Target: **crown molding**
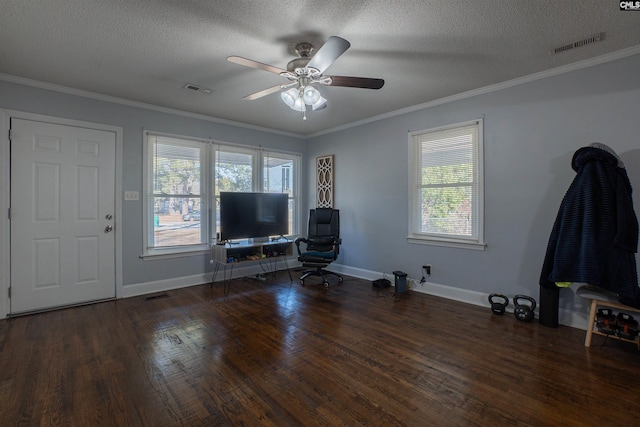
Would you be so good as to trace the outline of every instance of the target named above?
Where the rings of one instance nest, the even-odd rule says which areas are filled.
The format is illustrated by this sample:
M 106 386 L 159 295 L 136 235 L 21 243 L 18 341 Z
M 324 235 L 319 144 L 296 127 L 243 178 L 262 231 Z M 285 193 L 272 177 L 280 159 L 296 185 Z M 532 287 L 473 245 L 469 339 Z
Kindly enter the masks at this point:
M 635 46 L 562 66 L 525 76 L 488 86 L 476 89 L 405 108 L 378 115 L 305 136 L 305 140 L 327 134 L 402 115 L 419 111 L 433 107 L 513 87 L 587 68 L 609 62 L 635 55 L 640 53 L 640 45 Z
M 92 99 L 107 102 L 150 110 L 232 126 L 306 140 L 316 137 L 352 128 L 394 117 L 427 109 L 437 106 L 525 84 L 602 64 L 635 55 L 640 53 L 640 45 L 635 46 L 540 72 L 446 97 L 385 113 L 307 135 L 280 131 L 270 128 L 185 111 L 121 98 L 29 79 L 21 77 L 0 73 L 0 80 Z
M 7 74 L 0 73 L 0 80 L 23 85 L 62 93 L 91 99 L 106 102 L 144 109 L 196 119 L 207 121 L 219 124 L 226 125 L 297 138 L 304 139 L 304 135 L 288 132 L 280 131 L 270 128 L 215 117 L 157 105 L 141 102 L 126 99 L 102 94 L 39 81 Z

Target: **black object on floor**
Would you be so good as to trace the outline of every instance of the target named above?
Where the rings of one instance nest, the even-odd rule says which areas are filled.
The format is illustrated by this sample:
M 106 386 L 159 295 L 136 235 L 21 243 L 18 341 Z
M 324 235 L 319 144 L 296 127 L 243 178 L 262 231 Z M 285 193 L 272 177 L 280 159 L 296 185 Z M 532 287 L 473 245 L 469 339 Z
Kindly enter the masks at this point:
M 540 286 L 540 290 L 539 323 L 548 327 L 558 327 L 559 309 L 559 287 L 550 287 Z
M 386 288 L 390 287 L 390 283 L 391 284 L 389 280 L 384 278 L 380 278 L 382 279 L 379 279 L 372 281 L 372 286 L 375 288 Z

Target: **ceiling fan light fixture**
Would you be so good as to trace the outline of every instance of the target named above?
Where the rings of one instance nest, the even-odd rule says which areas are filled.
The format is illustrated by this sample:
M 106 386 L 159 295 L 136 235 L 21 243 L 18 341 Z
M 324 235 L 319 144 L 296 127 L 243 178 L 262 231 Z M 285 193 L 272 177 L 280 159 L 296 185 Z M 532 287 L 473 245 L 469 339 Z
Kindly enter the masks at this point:
M 314 87 L 310 85 L 304 88 L 303 93 L 303 99 L 305 104 L 313 106 L 313 105 L 319 101 L 322 97 L 319 91 Z
M 384 80 L 364 77 L 340 76 L 324 76 L 323 73 L 343 54 L 349 49 L 350 44 L 347 40 L 332 35 L 312 57 L 311 53 L 314 47 L 309 43 L 303 42 L 295 46 L 298 57 L 290 61 L 285 69 L 238 56 L 231 56 L 227 58 L 230 62 L 276 74 L 287 79 L 287 83 L 271 87 L 243 97 L 243 99 L 254 100 L 279 91 L 282 101 L 293 110 L 303 113 L 303 120 L 306 120 L 307 105 L 316 111 L 327 107 L 327 101 L 321 94 L 316 85 L 370 89 L 380 89 L 384 84 Z
M 294 104 L 291 107 L 293 110 L 301 112 L 305 112 L 306 110 L 306 106 L 302 98 L 301 97 L 297 97 L 295 100 Z
M 311 106 L 314 111 L 321 108 L 326 105 L 327 100 L 321 96 L 320 96 L 318 100 L 314 103 Z
M 294 106 L 296 102 L 299 98 L 299 93 L 297 89 L 295 88 L 290 88 L 289 90 L 282 92 L 281 93 L 281 98 L 286 105 L 294 109 L 295 109 Z

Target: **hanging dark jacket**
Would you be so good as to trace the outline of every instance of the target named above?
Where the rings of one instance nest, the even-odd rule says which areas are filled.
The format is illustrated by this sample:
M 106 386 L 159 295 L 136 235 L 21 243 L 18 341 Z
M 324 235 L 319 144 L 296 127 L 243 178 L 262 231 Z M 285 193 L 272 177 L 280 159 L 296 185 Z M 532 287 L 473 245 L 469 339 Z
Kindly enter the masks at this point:
M 620 303 L 640 308 L 640 290 L 638 283 L 635 255 L 638 243 L 638 222 L 633 207 L 631 185 L 625 169 L 618 166 L 618 158 L 603 149 L 592 147 L 583 147 L 575 152 L 572 161 L 572 167 L 577 173 L 562 202 L 550 236 L 539 282 L 542 287 L 554 287 L 556 282 L 577 282 L 591 284 L 618 293 Z

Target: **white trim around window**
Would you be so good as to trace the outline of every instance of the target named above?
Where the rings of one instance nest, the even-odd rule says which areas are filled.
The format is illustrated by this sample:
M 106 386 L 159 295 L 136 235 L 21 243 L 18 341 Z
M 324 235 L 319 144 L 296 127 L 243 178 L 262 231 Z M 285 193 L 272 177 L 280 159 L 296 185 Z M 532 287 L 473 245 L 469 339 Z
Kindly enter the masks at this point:
M 408 149 L 409 167 L 409 199 L 408 242 L 413 243 L 484 250 L 486 245 L 484 239 L 484 192 L 483 119 L 409 133 Z
M 267 186 L 269 170 L 286 164 L 287 171 L 278 171 L 286 181 L 282 183 L 282 191 L 289 193 L 292 236 L 298 233 L 300 221 L 299 204 L 301 154 L 186 137 L 149 131 L 144 131 L 143 159 L 143 243 L 142 258 L 170 258 L 191 255 L 207 251 L 216 238 L 217 218 L 216 195 L 221 191 L 276 191 L 273 185 Z M 217 170 L 218 158 L 224 158 L 223 169 Z

